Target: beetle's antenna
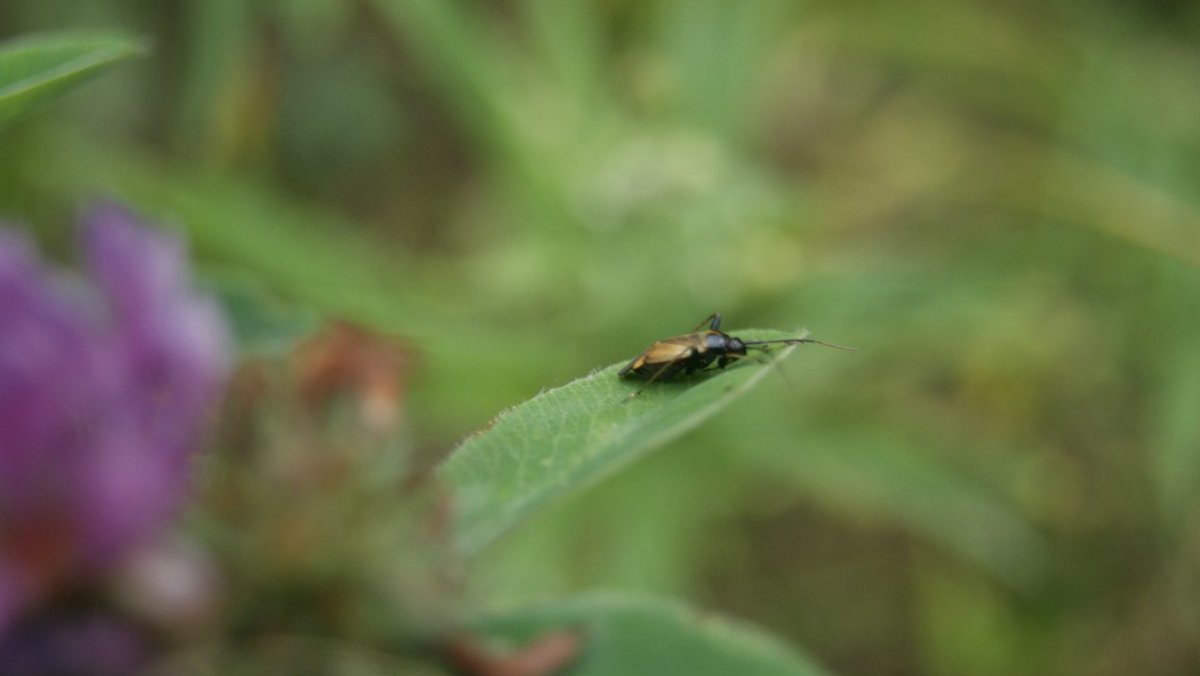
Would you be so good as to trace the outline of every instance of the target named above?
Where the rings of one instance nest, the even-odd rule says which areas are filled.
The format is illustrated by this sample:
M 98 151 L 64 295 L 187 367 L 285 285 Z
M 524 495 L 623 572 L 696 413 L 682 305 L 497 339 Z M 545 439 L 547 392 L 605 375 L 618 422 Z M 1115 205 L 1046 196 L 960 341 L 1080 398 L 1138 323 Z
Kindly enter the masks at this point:
M 742 340 L 743 344 L 749 346 L 758 345 L 777 344 L 798 345 L 796 344 L 810 343 L 817 344 L 836 349 L 846 351 L 857 351 L 857 348 L 846 347 L 837 345 L 806 337 L 801 338 L 772 340 L 752 341 Z

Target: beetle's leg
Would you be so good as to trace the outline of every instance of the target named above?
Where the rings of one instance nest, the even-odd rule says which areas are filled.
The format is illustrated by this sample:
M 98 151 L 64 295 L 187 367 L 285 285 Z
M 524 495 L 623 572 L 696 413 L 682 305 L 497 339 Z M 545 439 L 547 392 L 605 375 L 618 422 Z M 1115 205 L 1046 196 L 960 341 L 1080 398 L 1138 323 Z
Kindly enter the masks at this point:
M 712 361 L 712 358 L 706 360 L 704 356 L 696 354 L 693 350 L 687 360 L 684 370 L 685 376 L 690 376 L 697 372 L 706 369 Z
M 672 366 L 680 362 L 691 358 L 695 353 L 694 348 L 689 348 L 679 359 L 668 361 L 663 364 L 639 389 L 629 395 L 628 400 L 636 397 L 652 383 L 662 375 Z
M 717 361 L 716 365 L 718 368 L 723 369 L 733 362 L 751 358 L 760 363 L 765 365 L 773 362 L 764 357 L 754 358 L 748 355 L 736 354 L 728 354 L 723 356 Z
M 721 316 L 719 312 L 714 312 L 697 325 L 692 331 L 698 331 L 707 324 L 710 330 L 719 330 L 721 322 Z

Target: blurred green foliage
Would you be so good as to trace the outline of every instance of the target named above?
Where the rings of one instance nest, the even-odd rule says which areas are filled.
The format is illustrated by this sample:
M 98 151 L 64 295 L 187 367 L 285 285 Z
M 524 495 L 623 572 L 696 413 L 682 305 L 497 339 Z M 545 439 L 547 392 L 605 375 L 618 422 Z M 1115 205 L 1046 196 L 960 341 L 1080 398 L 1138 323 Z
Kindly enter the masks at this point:
M 718 308 L 732 331 L 744 326 L 809 327 L 819 337 L 861 348 L 857 355 L 803 351 L 783 365 L 796 388 L 768 384 L 667 449 L 501 541 L 475 563 L 476 595 L 500 604 L 599 587 L 669 593 L 758 622 L 808 650 L 835 671 L 860 674 L 1193 673 L 1200 671 L 1200 358 L 1200 10 L 1186 2 L 821 2 L 678 0 L 580 2 L 400 0 L 135 3 L 17 0 L 0 6 L 0 38 L 61 28 L 110 28 L 148 37 L 153 52 L 37 117 L 0 131 L 0 212 L 36 223 L 70 223 L 66 206 L 95 193 L 114 193 L 187 229 L 208 278 L 232 298 L 290 312 L 263 325 L 300 328 L 311 315 L 347 318 L 408 340 L 419 356 L 405 416 L 420 447 L 440 452 L 506 407 L 685 329 Z
M 103 71 L 114 64 L 138 54 L 139 48 L 133 41 L 110 35 L 29 36 L 7 42 L 0 53 L 0 128 L 8 124 Z

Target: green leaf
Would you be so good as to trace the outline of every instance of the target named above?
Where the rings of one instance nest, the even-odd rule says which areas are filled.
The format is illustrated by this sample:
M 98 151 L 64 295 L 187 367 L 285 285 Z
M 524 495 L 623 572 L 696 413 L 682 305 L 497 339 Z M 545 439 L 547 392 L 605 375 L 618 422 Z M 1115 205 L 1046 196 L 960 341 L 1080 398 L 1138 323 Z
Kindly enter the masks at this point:
M 579 654 L 568 671 L 573 676 L 593 676 L 639 674 L 703 676 L 724 676 L 730 674 L 808 676 L 828 673 L 779 641 L 748 625 L 700 612 L 677 603 L 632 595 L 607 593 L 587 595 L 508 613 L 498 613 L 474 623 L 475 629 L 494 641 L 502 641 L 511 649 L 518 649 L 550 631 L 577 630 L 583 638 Z
M 470 555 L 553 499 L 575 492 L 611 473 L 642 454 L 666 444 L 720 411 L 762 378 L 768 369 L 743 362 L 722 372 L 699 375 L 684 381 L 651 383 L 636 399 L 628 398 L 643 382 L 618 378 L 617 372 L 623 364 L 614 364 L 561 387 L 543 393 L 499 416 L 489 429 L 467 439 L 444 464 L 440 472 L 455 493 L 458 514 L 457 536 L 464 551 Z M 773 339 L 795 336 L 771 331 L 738 332 L 750 339 Z M 779 360 L 796 348 L 789 347 L 774 353 Z
M 144 52 L 143 47 L 130 39 L 113 35 L 56 34 L 24 37 L 0 44 L 0 127 L 5 126 L 31 110 L 65 93 L 116 63 Z

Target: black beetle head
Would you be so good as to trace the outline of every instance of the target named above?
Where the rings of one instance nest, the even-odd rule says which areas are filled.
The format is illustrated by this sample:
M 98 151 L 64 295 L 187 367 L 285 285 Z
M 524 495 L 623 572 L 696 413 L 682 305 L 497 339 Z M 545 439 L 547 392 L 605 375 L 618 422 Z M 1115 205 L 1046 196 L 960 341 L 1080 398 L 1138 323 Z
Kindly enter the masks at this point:
M 736 337 L 730 336 L 727 341 L 726 346 L 726 352 L 730 354 L 746 355 L 747 351 L 747 348 L 744 342 L 740 339 Z

